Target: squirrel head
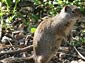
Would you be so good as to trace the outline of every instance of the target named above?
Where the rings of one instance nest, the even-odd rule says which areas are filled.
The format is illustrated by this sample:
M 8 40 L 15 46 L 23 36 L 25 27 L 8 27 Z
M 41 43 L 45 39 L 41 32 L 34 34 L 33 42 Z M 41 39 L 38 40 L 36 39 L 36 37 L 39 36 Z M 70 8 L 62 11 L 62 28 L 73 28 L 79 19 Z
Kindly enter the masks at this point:
M 81 17 L 83 16 L 80 10 L 80 8 L 74 5 L 72 5 L 68 6 L 72 9 L 72 14 L 73 12 L 74 16 Z
M 69 5 L 67 6 L 66 6 L 62 9 L 60 13 L 61 17 L 65 18 L 66 17 L 68 19 L 76 20 L 80 19 L 80 18 L 82 15 L 79 8 L 77 6 L 73 5 Z

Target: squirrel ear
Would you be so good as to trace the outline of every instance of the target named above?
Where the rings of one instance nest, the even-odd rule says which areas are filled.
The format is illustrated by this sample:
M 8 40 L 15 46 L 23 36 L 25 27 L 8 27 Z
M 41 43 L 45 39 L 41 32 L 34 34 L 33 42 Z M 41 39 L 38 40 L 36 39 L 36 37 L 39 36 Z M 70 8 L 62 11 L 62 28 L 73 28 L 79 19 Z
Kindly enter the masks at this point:
M 73 10 L 68 6 L 65 6 L 65 12 L 68 12 Z

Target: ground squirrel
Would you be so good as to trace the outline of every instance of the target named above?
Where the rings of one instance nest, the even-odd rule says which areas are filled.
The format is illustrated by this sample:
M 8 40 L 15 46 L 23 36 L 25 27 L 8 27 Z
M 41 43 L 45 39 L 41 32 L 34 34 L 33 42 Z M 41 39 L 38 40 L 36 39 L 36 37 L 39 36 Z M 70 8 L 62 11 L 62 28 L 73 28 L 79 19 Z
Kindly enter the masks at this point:
M 33 45 L 34 57 L 35 63 L 48 63 L 51 59 L 56 53 L 61 44 L 62 40 L 65 39 L 72 29 L 74 24 L 75 24 L 78 19 L 80 19 L 81 15 L 79 10 L 80 9 L 73 5 L 69 5 L 64 7 L 63 8 L 60 13 L 53 17 L 51 17 L 43 19 L 44 20 L 40 23 L 35 32 L 33 40 Z

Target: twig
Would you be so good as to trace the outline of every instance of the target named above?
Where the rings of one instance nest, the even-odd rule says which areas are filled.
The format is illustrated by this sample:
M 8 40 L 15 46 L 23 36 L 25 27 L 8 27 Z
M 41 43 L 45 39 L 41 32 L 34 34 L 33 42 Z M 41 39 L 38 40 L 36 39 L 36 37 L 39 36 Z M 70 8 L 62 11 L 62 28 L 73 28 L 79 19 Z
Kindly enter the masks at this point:
M 74 48 L 80 57 L 84 60 L 85 60 L 85 57 L 79 52 L 75 46 L 74 47 Z
M 9 44 L 12 46 L 13 46 L 11 42 L 8 40 Z M 14 47 L 11 48 L 16 49 Z

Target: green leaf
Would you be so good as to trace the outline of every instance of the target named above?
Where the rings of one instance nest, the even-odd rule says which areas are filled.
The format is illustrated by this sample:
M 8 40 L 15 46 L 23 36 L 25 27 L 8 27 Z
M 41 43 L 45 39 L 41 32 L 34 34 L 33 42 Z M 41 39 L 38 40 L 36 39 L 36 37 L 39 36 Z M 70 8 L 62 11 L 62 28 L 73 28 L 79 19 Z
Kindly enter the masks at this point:
M 81 31 L 85 33 L 85 30 L 83 30 Z
M 34 14 L 33 13 L 30 17 L 35 20 L 38 20 L 38 16 Z
M 58 0 L 58 4 L 63 4 L 63 1 L 62 0 Z
M 3 13 L 0 13 L 0 16 L 3 16 Z
M 85 38 L 83 38 L 83 43 L 85 43 Z
M 81 38 L 80 37 L 80 42 L 85 43 L 85 37 Z
M 17 5 L 20 0 L 15 0 L 15 5 L 13 11 L 13 13 L 15 13 L 17 6 Z
M 40 1 L 38 0 L 34 0 L 34 4 L 39 5 L 40 3 Z
M 5 2 L 7 6 L 7 9 L 8 11 L 12 3 L 12 0 L 5 0 Z
M 12 2 L 11 0 L 5 0 L 6 4 L 10 7 L 10 6 Z
M 31 28 L 31 33 L 34 33 L 36 30 L 36 28 Z

